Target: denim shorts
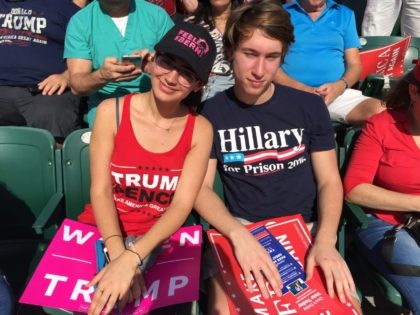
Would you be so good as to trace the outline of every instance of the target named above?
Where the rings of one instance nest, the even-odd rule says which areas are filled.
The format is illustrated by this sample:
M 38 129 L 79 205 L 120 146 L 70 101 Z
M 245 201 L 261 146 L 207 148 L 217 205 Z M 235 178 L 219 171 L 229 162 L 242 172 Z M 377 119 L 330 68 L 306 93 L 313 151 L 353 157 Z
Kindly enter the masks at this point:
M 147 256 L 142 258 L 143 263 L 141 268 L 143 271 L 149 269 L 154 263 L 162 251 L 162 247 L 159 245 Z M 133 235 L 130 235 L 125 238 L 125 247 L 129 249 L 130 243 L 134 243 L 142 237 L 141 235 L 137 237 Z

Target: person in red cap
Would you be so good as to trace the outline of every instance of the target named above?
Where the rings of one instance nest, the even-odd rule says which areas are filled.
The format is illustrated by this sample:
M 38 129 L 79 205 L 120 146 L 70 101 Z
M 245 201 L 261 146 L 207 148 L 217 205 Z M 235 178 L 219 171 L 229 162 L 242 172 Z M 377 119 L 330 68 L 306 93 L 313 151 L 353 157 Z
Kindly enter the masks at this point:
M 92 280 L 88 285 L 97 287 L 88 314 L 95 315 L 102 313 L 109 314 L 118 300 L 120 308 L 146 291 L 142 273 L 149 264 L 147 260 L 152 252 L 184 223 L 192 208 L 206 171 L 212 142 L 212 127 L 208 121 L 182 102 L 192 93 L 199 91 L 206 82 L 215 58 L 215 45 L 210 35 L 203 27 L 188 23 L 181 23 L 171 28 L 155 47 L 156 54 L 149 58 L 151 62 L 147 67 L 151 76 L 152 90 L 146 93 L 136 93 L 103 101 L 98 107 L 90 144 L 91 182 L 91 205 L 87 205 L 79 220 L 86 223 L 97 225 L 109 254 L 110 261 Z
M 405 215 L 409 212 L 420 214 L 420 61 L 417 59 L 415 68 L 404 76 L 390 92 L 385 100 L 387 110 L 374 116 L 368 120 L 354 148 L 344 181 L 345 198 L 349 201 L 364 206 L 371 219 L 367 228 L 356 230 L 356 244 L 372 263 L 401 293 L 414 315 L 420 315 L 420 309 L 420 240 L 415 238 L 404 229 L 399 230 L 395 235 L 397 240 L 391 243 L 389 248 L 383 234 L 405 221 Z

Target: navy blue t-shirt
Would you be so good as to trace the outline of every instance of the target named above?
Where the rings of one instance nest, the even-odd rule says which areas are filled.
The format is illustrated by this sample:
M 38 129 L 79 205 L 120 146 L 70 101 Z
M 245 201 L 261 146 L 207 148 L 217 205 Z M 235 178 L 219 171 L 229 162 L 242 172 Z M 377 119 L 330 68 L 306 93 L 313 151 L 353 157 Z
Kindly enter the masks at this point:
M 310 158 L 310 152 L 335 149 L 334 133 L 327 109 L 322 99 L 318 96 L 280 85 L 276 85 L 274 94 L 270 100 L 260 105 L 249 106 L 239 101 L 235 96 L 232 88 L 213 97 L 204 104 L 202 113 L 212 123 L 214 130 L 213 148 L 211 158 L 218 159 L 218 167 L 224 186 L 227 205 L 233 215 L 252 221 L 258 221 L 270 218 L 300 213 L 307 222 L 316 219 L 316 185 Z
M 0 0 L 0 86 L 33 86 L 52 74 L 61 73 L 66 69 L 66 64 L 63 58 L 65 32 L 70 17 L 80 8 L 69 0 L 35 0 L 11 2 L 4 0 Z

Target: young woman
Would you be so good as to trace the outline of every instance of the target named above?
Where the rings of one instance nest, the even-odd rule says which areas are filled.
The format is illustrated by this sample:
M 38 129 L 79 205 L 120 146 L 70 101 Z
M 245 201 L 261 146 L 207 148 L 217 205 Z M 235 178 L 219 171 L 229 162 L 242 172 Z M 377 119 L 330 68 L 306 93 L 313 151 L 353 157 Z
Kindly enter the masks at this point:
M 155 47 L 156 54 L 149 58 L 152 63 L 149 68 L 152 85 L 151 91 L 143 94 L 131 94 L 118 99 L 110 99 L 102 102 L 98 108 L 90 146 L 91 170 L 91 203 L 79 217 L 81 221 L 97 225 L 109 252 L 110 263 L 93 278 L 89 285 L 98 285 L 88 314 L 99 314 L 104 309 L 108 315 L 118 300 L 120 307 L 139 297 L 145 289 L 142 271 L 146 259 L 159 244 L 165 240 L 181 226 L 189 214 L 204 177 L 207 166 L 212 140 L 212 128 L 208 121 L 183 104 L 183 100 L 191 93 L 199 91 L 206 82 L 215 57 L 215 46 L 211 37 L 203 27 L 187 23 L 182 23 L 173 27 Z
M 234 80 L 232 70 L 230 64 L 225 57 L 223 49 L 223 43 L 222 39 L 225 31 L 226 22 L 230 15 L 231 11 L 242 3 L 242 0 L 203 0 L 199 2 L 197 10 L 191 15 L 186 18 L 186 21 L 201 25 L 207 29 L 212 37 L 216 45 L 217 52 L 207 85 L 204 87 L 201 100 L 204 101 L 218 93 L 227 89 L 234 85 Z
M 368 227 L 363 229 L 356 230 L 356 244 L 373 264 L 382 272 L 387 279 L 397 287 L 407 302 L 413 314 L 420 315 L 420 278 L 418 274 L 420 267 L 420 248 L 413 237 L 403 228 L 396 234 L 397 238 L 392 249 L 391 264 L 386 263 L 381 251 L 385 233 L 396 225 L 404 223 L 404 214 L 408 212 L 420 212 L 420 60 L 415 68 L 396 84 L 385 99 L 387 110 L 372 117 L 365 126 L 355 146 L 347 171 L 344 182 L 345 195 L 347 200 L 365 207 L 371 217 Z M 406 265 L 411 269 L 417 270 L 417 274 L 403 274 L 392 266 L 393 264 Z

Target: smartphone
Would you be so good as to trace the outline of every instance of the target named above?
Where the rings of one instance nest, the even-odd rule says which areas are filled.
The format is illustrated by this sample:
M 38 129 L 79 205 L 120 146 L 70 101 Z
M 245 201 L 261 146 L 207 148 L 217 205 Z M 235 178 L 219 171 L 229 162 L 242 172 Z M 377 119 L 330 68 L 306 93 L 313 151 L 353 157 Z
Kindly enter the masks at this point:
M 138 68 L 140 68 L 142 63 L 142 57 L 138 55 L 123 55 L 122 58 L 122 63 L 125 64 L 133 64 Z

